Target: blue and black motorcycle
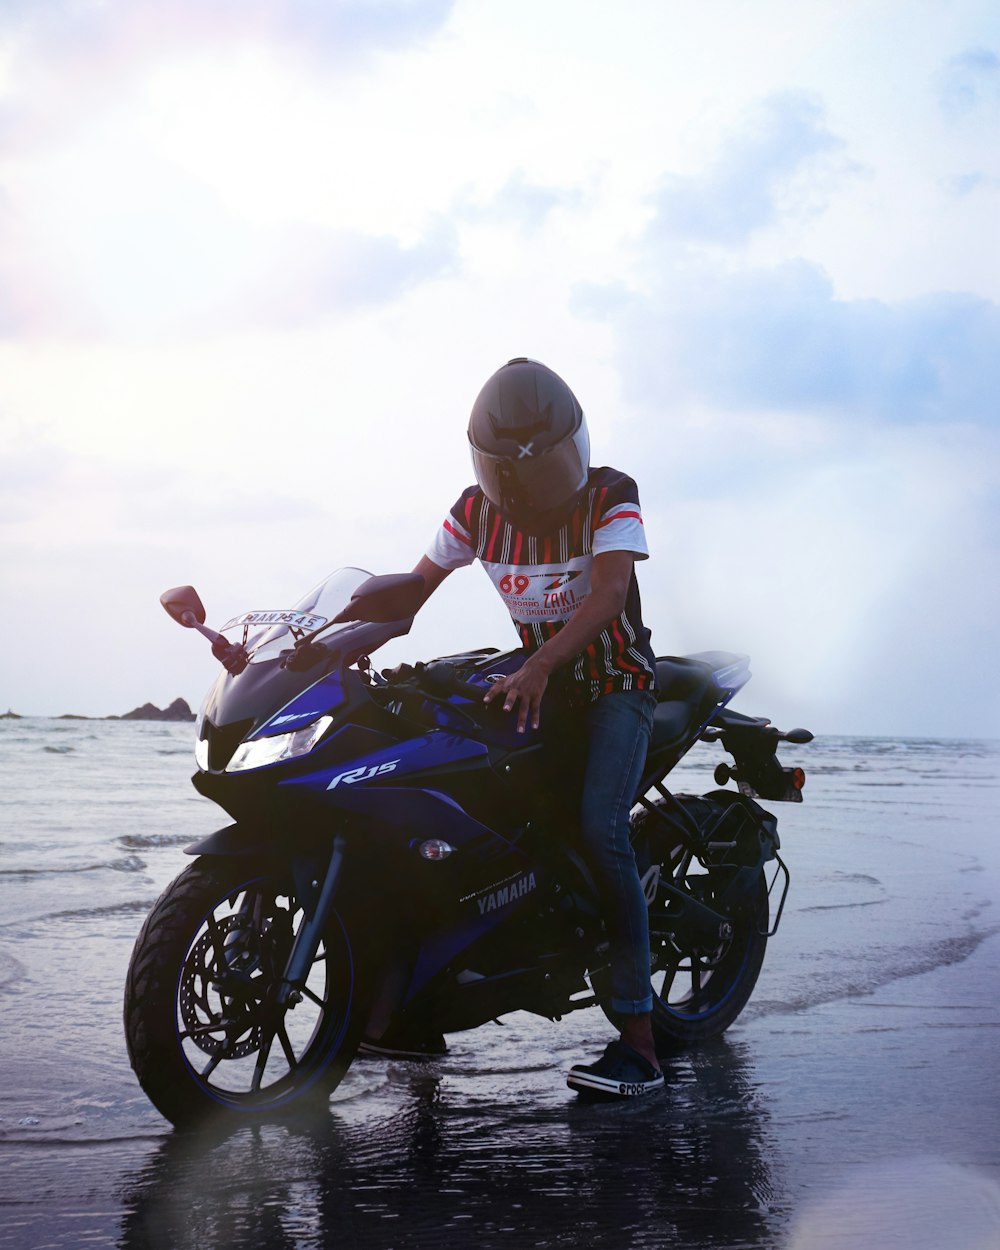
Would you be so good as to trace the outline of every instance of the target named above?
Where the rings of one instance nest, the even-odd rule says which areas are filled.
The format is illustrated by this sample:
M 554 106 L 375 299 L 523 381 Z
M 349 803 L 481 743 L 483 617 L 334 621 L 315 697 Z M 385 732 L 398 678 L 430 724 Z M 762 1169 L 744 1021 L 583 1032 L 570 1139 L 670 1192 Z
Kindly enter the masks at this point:
M 575 844 L 571 796 L 580 776 L 572 722 L 543 705 L 541 729 L 518 734 L 514 717 L 482 699 L 490 682 L 517 669 L 525 653 L 480 650 L 379 674 L 369 658 L 382 644 L 408 632 L 424 588 L 417 574 L 374 577 L 352 568 L 337 571 L 289 611 L 244 613 L 215 633 L 193 588 L 170 590 L 161 599 L 173 619 L 206 635 L 225 667 L 206 698 L 197 723 L 195 789 L 225 809 L 232 822 L 187 850 L 198 858 L 161 894 L 138 935 L 128 974 L 124 1010 L 128 1053 L 143 1090 L 164 1116 L 181 1126 L 224 1112 L 252 1118 L 286 1113 L 328 1093 L 342 1080 L 364 1037 L 437 1035 L 468 1029 L 521 1009 L 553 1020 L 596 1003 L 612 1018 L 607 944 L 594 882 Z M 801 800 L 803 770 L 780 766 L 777 742 L 808 743 L 808 730 L 784 732 L 725 706 L 750 677 L 746 656 L 709 652 L 657 660 L 659 690 L 652 745 L 633 815 L 635 853 L 649 907 L 656 1039 L 662 1051 L 716 1037 L 736 1019 L 751 995 L 789 887 L 775 820 L 756 800 Z M 715 770 L 717 789 L 700 797 L 670 794 L 662 780 L 698 739 L 716 741 L 733 757 Z

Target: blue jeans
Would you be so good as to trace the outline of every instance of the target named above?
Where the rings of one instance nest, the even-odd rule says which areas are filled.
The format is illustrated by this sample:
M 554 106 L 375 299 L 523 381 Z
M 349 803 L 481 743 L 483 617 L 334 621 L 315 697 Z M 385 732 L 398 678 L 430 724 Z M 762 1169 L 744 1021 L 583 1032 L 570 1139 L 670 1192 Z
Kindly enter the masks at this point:
M 629 838 L 629 816 L 640 781 L 651 736 L 655 695 L 646 691 L 624 691 L 604 695 L 584 710 L 587 723 L 587 764 L 582 797 L 581 824 L 583 851 L 601 893 L 602 914 L 610 944 L 610 960 L 612 979 L 612 1010 L 623 1015 L 636 1015 L 651 1011 L 648 912 Z

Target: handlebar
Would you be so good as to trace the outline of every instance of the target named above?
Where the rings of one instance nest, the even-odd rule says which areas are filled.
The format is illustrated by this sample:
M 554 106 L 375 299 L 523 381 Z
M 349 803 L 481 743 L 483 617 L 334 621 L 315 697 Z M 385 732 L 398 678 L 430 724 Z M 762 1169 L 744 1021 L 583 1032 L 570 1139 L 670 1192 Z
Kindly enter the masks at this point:
M 463 679 L 452 665 L 441 661 L 434 661 L 427 664 L 418 664 L 415 669 L 418 683 L 424 686 L 431 694 L 454 694 L 476 703 L 483 703 L 486 691 L 480 686 Z
M 482 686 L 466 681 L 454 666 L 444 661 L 433 661 L 428 663 L 420 662 L 414 665 L 404 663 L 392 669 L 383 670 L 381 676 L 388 686 L 410 687 L 433 699 L 442 699 L 453 694 L 477 704 L 483 704 L 486 691 Z

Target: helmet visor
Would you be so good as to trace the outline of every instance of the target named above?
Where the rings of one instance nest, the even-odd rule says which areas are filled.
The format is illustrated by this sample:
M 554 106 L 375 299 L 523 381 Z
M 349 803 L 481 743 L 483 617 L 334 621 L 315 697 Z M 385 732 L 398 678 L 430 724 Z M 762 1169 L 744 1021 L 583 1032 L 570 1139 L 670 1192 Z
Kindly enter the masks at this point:
M 470 447 L 477 480 L 488 500 L 503 513 L 524 513 L 545 514 L 574 502 L 586 485 L 589 469 L 589 439 L 585 420 L 581 422 L 576 431 L 553 446 L 535 453 L 529 447 L 520 449 L 517 454 L 496 455 Z

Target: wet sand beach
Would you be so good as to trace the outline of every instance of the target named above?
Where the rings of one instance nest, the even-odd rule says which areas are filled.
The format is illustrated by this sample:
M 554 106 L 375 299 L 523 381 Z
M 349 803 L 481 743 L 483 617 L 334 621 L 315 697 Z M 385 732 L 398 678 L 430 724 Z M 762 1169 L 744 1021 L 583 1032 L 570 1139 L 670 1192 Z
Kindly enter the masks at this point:
M 619 1106 L 581 1105 L 562 1081 L 570 1062 L 598 1053 L 609 1034 L 603 1017 L 591 1009 L 556 1024 L 522 1014 L 449 1039 L 449 1055 L 424 1064 L 357 1060 L 322 1118 L 209 1135 L 176 1133 L 148 1104 L 128 1066 L 121 1026 L 121 991 L 132 942 L 152 899 L 185 862 L 179 847 L 222 821 L 190 789 L 190 726 L 56 726 L 41 720 L 4 727 L 6 782 L 0 852 L 0 1247 L 373 1247 L 729 1247 L 835 1250 L 845 1246 L 972 1249 L 1000 1248 L 1000 851 L 998 845 L 999 745 L 835 739 L 800 753 L 809 774 L 804 805 L 776 807 L 793 888 L 751 1005 L 723 1040 L 667 1061 L 665 1093 Z M 706 755 L 675 779 L 686 789 L 712 787 Z

